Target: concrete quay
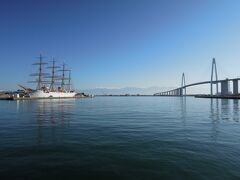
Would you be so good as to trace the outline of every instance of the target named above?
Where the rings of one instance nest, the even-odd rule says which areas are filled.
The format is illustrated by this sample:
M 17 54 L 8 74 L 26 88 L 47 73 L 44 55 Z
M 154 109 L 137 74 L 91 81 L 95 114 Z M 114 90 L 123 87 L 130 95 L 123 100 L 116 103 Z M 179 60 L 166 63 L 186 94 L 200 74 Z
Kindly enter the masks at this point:
M 240 99 L 240 95 L 196 95 L 193 97 L 198 98 L 211 98 L 226 99 Z

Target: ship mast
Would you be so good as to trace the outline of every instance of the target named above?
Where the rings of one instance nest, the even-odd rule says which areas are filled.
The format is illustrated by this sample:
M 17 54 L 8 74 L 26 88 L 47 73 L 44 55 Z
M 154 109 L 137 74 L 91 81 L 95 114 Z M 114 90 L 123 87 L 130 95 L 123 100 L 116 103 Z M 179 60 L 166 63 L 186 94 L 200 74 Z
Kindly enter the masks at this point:
M 69 70 L 69 77 L 68 81 L 69 91 L 71 91 L 71 70 Z
M 64 78 L 68 80 L 68 84 L 64 84 L 68 86 L 68 90 L 70 93 L 71 89 L 71 84 L 72 86 L 71 81 L 71 70 L 65 70 L 69 72 L 68 74 L 68 78 Z
M 51 91 L 55 91 L 55 79 L 60 76 L 55 76 L 55 69 L 60 68 L 60 66 L 55 66 L 55 62 L 56 62 L 54 58 L 53 57 L 52 66 L 47 67 L 52 69 L 52 75 L 49 77 L 51 78 L 50 89 Z
M 36 89 L 38 90 L 42 88 L 43 86 L 43 81 L 44 83 L 43 78 L 44 77 L 42 76 L 47 75 L 47 73 L 43 73 L 42 69 L 43 67 L 43 65 L 48 64 L 42 61 L 43 58 L 41 54 L 40 54 L 39 58 L 39 62 L 32 64 L 33 65 L 37 65 L 38 67 L 38 73 L 34 73 L 30 75 L 33 76 L 37 76 L 38 78 L 37 80 L 33 81 L 30 82 L 37 82 L 37 86 Z
M 65 64 L 63 62 L 62 69 L 63 67 L 62 72 L 62 78 L 61 87 L 62 91 L 64 91 L 65 81 L 65 70 L 66 72 L 65 68 Z
M 65 89 L 65 85 L 68 85 L 70 84 L 70 79 L 70 75 L 68 79 L 67 77 L 66 79 L 65 74 L 66 76 L 65 72 L 67 71 L 71 71 L 67 69 L 66 68 L 66 64 L 63 63 L 62 68 L 61 70 L 58 70 L 62 72 L 61 83 L 61 90 L 63 91 L 67 90 Z M 68 84 L 65 84 L 65 80 L 69 80 L 68 82 L 69 82 Z

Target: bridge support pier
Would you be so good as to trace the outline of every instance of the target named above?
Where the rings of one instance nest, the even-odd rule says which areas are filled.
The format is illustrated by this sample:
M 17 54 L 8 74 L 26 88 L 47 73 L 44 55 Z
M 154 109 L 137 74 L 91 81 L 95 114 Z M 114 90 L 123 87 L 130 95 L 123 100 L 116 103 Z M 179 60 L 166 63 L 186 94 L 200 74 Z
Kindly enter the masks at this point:
M 227 80 L 223 80 L 225 81 L 221 81 L 221 95 L 227 95 L 229 92 L 229 88 L 228 90 L 229 85 L 229 81 Z
M 180 91 L 180 95 L 182 96 L 186 96 L 186 88 L 181 88 Z
M 238 94 L 238 80 L 233 80 L 233 94 L 236 95 Z
M 179 89 L 177 89 L 177 94 L 175 95 L 179 96 Z

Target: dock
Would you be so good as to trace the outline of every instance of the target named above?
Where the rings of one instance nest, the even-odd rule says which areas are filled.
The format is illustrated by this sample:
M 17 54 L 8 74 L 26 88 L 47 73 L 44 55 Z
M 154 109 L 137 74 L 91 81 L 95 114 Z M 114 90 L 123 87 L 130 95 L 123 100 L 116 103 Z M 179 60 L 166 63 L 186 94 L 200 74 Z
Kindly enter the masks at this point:
M 193 97 L 198 98 L 211 98 L 214 99 L 212 98 L 223 99 L 240 99 L 240 95 L 196 95 Z

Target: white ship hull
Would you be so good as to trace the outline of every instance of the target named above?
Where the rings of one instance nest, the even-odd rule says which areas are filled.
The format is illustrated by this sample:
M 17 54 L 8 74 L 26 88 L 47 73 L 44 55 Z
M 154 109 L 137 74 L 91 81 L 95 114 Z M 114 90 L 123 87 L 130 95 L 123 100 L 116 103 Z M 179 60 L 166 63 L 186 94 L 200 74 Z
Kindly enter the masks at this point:
M 69 98 L 73 97 L 78 93 L 74 92 L 53 92 L 49 91 L 51 92 L 46 92 L 42 90 L 36 90 L 36 91 L 29 93 L 29 96 L 32 98 Z

